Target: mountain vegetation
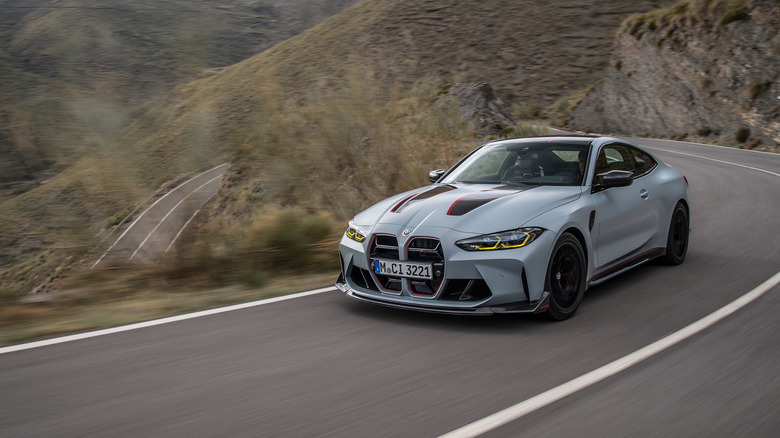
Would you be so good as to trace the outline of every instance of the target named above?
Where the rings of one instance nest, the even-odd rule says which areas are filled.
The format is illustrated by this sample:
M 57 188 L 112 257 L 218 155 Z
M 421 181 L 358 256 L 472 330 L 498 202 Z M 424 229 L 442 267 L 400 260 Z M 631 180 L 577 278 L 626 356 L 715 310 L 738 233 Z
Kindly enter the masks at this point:
M 780 3 L 775 0 L 722 0 L 714 1 L 695 0 L 676 3 L 671 7 L 633 16 L 625 22 L 617 36 L 607 77 L 595 87 L 572 113 L 569 122 L 578 129 L 599 132 L 681 138 L 697 137 L 706 141 L 717 141 L 721 144 L 776 151 L 780 148 L 780 28 Z
M 247 58 L 297 34 L 358 0 L 320 0 L 313 7 L 308 0 L 180 0 L 176 2 L 100 0 L 5 0 L 0 3 L 0 155 L 0 298 L 26 293 L 56 272 L 67 258 L 75 259 L 95 245 L 107 227 L 117 222 L 164 180 L 205 165 L 196 156 L 153 176 L 143 165 L 156 159 L 131 147 L 134 141 L 149 134 L 146 130 L 175 87 Z
M 548 106 L 601 79 L 609 68 L 613 37 L 623 21 L 633 14 L 671 5 L 671 1 L 562 1 L 542 4 L 530 1 L 477 0 L 254 1 L 102 2 L 52 0 L 34 3 L 7 1 L 0 5 L 11 13 L 3 16 L 0 67 L 15 80 L 3 84 L 2 142 L 4 165 L 29 185 L 6 188 L 0 211 L 0 282 L 7 298 L 26 293 L 45 280 L 61 275 L 62 267 L 82 260 L 113 224 L 157 188 L 180 175 L 206 165 L 229 161 L 232 167 L 217 197 L 179 247 L 181 272 L 206 271 L 197 266 L 245 266 L 249 271 L 265 261 L 275 269 L 296 271 L 300 264 L 275 255 L 302 242 L 304 252 L 340 233 L 343 220 L 387 194 L 424 184 L 429 169 L 446 166 L 482 141 L 459 117 L 454 103 L 436 98 L 452 83 L 485 81 L 511 108 L 515 118 L 541 117 Z M 293 37 L 302 28 L 351 3 L 348 8 Z M 294 242 L 274 240 L 280 229 L 293 230 Z M 315 255 L 310 264 L 326 264 Z

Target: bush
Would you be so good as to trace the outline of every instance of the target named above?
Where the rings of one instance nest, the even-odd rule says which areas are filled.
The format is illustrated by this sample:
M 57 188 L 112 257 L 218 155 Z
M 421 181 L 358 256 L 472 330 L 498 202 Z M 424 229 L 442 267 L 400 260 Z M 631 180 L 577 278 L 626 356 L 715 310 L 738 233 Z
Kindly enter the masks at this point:
M 644 24 L 645 20 L 644 16 L 639 16 L 634 18 L 630 28 L 629 32 L 632 36 L 636 36 L 638 40 L 641 36 L 637 37 L 637 35 Z
M 740 143 L 745 143 L 748 139 L 750 135 L 750 129 L 747 127 L 740 127 L 736 132 L 735 137 L 736 141 Z
M 535 125 L 522 123 L 517 125 L 503 128 L 502 133 L 502 137 L 507 138 L 515 138 L 535 136 L 545 135 L 549 135 L 549 128 L 544 125 Z
M 706 137 L 712 134 L 713 134 L 713 129 L 708 126 L 705 125 L 700 128 L 697 132 L 698 136 Z
M 726 25 L 730 23 L 735 21 L 744 20 L 749 18 L 749 14 L 746 9 L 744 7 L 730 11 L 723 15 L 720 21 L 721 25 Z
M 249 229 L 248 234 L 238 245 L 243 248 L 235 252 L 246 254 L 248 265 L 267 271 L 297 271 L 309 269 L 316 270 L 322 267 L 323 259 L 332 255 L 337 243 L 337 237 L 333 221 L 325 215 L 312 215 L 298 209 L 293 209 L 257 218 Z
M 771 82 L 767 81 L 756 81 L 749 84 L 747 91 L 748 97 L 752 100 L 762 94 L 770 88 Z

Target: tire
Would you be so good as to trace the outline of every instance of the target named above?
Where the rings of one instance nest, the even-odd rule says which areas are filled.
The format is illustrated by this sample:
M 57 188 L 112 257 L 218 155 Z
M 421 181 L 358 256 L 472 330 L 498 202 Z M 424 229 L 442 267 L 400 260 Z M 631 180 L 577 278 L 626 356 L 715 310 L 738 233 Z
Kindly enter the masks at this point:
M 547 316 L 554 320 L 560 321 L 570 318 L 577 310 L 583 297 L 586 283 L 585 278 L 587 272 L 584 253 L 579 240 L 569 233 L 564 233 L 555 244 L 546 273 L 545 288 L 550 294 L 549 306 Z
M 689 239 L 690 228 L 689 215 L 685 206 L 678 201 L 672 214 L 668 233 L 666 250 L 662 260 L 666 265 L 678 265 L 683 262 L 687 254 Z

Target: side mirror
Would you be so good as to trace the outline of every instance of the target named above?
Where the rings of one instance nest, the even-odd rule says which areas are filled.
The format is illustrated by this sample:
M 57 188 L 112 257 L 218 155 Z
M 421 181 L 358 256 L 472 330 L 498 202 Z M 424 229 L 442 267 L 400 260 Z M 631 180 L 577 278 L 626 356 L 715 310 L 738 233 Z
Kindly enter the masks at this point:
M 621 187 L 630 186 L 633 182 L 633 172 L 621 170 L 613 170 L 608 172 L 596 175 L 597 177 L 601 177 L 603 182 L 600 184 L 594 185 L 593 190 L 595 192 L 614 187 Z
M 433 183 L 437 182 L 445 172 L 445 170 L 443 169 L 436 169 L 438 170 L 433 170 L 429 172 L 428 177 L 429 181 Z

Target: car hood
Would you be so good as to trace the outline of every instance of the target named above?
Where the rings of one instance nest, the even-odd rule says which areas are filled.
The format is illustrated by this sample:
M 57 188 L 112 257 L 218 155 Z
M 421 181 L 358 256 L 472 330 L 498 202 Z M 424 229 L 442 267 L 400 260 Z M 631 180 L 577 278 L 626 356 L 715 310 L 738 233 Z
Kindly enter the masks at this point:
M 435 184 L 388 198 L 356 216 L 355 220 L 359 225 L 372 228 L 378 225 L 390 225 L 403 226 L 414 230 L 420 227 L 441 227 L 468 233 L 479 233 L 503 231 L 527 225 L 543 226 L 543 224 L 527 224 L 535 217 L 561 205 L 574 201 L 581 196 L 582 187 L 560 186 L 536 186 L 487 184 L 449 185 Z

